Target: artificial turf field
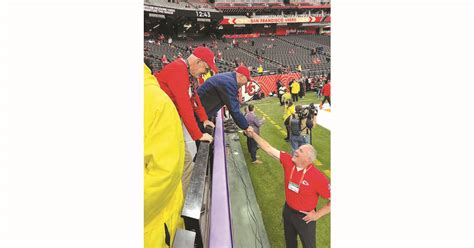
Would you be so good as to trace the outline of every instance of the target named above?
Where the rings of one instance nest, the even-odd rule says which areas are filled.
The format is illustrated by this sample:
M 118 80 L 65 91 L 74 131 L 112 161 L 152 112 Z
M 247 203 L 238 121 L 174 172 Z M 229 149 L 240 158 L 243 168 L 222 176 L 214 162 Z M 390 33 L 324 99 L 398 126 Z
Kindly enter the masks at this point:
M 273 159 L 260 149 L 256 152 L 263 164 L 256 165 L 252 164 L 247 148 L 246 141 L 246 137 L 240 132 L 240 141 L 259 206 L 261 210 L 265 227 L 271 247 L 285 247 L 282 214 L 282 208 L 285 201 L 284 190 L 284 175 L 279 161 Z M 291 147 L 289 143 L 284 140 L 285 137 L 280 130 L 286 131 L 282 118 L 283 114 L 283 106 L 280 105 L 277 97 L 269 97 L 258 101 L 252 101 L 248 102 L 256 107 L 255 112 L 258 117 L 262 119 L 262 112 L 267 115 L 265 122 L 260 129 L 260 135 L 277 149 L 291 153 Z M 312 138 L 312 143 L 317 151 L 317 160 L 316 167 L 323 172 L 330 178 L 330 130 L 318 125 L 313 129 Z M 317 248 L 330 248 L 330 213 L 317 221 L 316 228 L 316 234 Z M 322 101 L 316 97 L 314 92 L 309 92 L 304 98 L 299 100 L 296 104 L 306 104 L 313 103 L 318 104 Z M 317 209 L 326 204 L 327 200 L 320 198 Z M 269 119 L 273 120 L 275 125 L 271 123 Z M 274 126 L 279 125 L 281 130 Z M 302 247 L 300 241 L 298 247 Z

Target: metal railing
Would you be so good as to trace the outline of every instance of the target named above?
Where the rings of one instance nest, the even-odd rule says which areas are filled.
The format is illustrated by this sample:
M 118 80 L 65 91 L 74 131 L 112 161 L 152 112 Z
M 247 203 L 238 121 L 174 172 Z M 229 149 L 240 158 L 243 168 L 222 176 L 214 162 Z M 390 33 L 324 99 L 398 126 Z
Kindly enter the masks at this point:
M 179 228 L 176 232 L 173 244 L 173 248 L 193 248 L 194 246 L 196 233 L 191 231 L 180 229 Z
M 212 149 L 213 145 L 207 142 L 201 142 L 197 152 L 195 162 L 183 207 L 181 216 L 183 217 L 186 230 L 192 231 L 196 233 L 195 243 L 197 247 L 207 247 L 206 245 L 209 235 L 207 225 L 208 227 L 208 215 L 210 200 L 209 200 L 210 170 L 210 164 L 212 160 Z M 214 130 L 210 130 L 211 136 Z
M 181 231 L 175 235 L 175 245 L 179 244 L 183 247 L 211 248 L 232 247 L 232 232 L 231 228 L 229 198 L 227 179 L 225 153 L 225 144 L 221 111 L 218 111 L 216 121 L 216 126 L 214 130 L 209 130 L 209 134 L 214 135 L 214 143 L 201 142 L 197 151 L 195 162 L 190 181 L 187 191 L 181 215 L 184 219 L 185 227 L 188 232 Z M 187 246 L 191 240 L 192 232 L 194 232 L 194 239 L 193 246 Z

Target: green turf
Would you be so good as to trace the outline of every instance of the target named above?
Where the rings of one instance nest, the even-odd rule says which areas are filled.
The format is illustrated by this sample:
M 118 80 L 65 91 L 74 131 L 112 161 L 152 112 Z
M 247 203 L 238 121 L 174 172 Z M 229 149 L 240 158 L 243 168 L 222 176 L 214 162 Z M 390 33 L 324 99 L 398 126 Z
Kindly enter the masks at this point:
M 263 151 L 260 148 L 257 153 L 260 157 L 259 159 L 264 163 L 256 166 L 251 163 L 250 155 L 247 150 L 246 137 L 240 134 L 240 140 L 258 202 L 260 208 L 271 247 L 285 247 L 282 217 L 282 208 L 285 201 L 283 171 L 279 162 L 271 158 Z M 316 167 L 322 171 L 330 169 L 330 130 L 318 125 L 313 131 L 312 142 L 318 152 L 317 159 L 324 165 Z M 280 106 L 277 97 L 271 97 L 258 101 L 254 101 L 250 102 L 276 122 L 284 131 L 285 129 L 282 117 L 283 110 Z M 260 130 L 261 136 L 277 149 L 291 152 L 290 144 L 284 141 L 284 135 L 267 120 Z M 330 248 L 330 214 L 317 221 L 316 239 L 318 248 Z M 312 102 L 319 104 L 321 100 L 316 98 L 314 92 L 312 92 L 304 98 L 300 100 L 297 104 L 308 104 Z M 327 200 L 320 198 L 318 205 L 318 209 L 327 203 Z M 256 115 L 260 118 L 263 116 L 257 111 L 255 111 Z M 298 246 L 302 247 L 300 241 Z

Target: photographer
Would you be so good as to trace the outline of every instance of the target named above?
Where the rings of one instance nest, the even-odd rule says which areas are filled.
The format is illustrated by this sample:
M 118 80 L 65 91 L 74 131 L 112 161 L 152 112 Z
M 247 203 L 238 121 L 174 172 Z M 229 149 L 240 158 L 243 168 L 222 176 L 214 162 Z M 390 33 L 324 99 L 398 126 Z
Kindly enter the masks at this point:
M 311 130 L 315 127 L 316 123 L 316 118 L 318 111 L 312 102 L 309 106 L 303 108 L 300 104 L 295 107 L 295 113 L 291 117 L 289 121 L 290 137 L 290 142 L 292 149 L 293 154 L 297 148 L 302 145 L 311 143 Z

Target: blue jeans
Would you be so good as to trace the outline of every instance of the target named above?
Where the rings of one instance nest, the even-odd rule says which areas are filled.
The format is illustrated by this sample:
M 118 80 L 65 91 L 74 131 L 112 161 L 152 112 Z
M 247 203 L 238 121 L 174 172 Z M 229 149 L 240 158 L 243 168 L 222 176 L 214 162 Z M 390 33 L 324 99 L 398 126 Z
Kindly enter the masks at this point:
M 290 142 L 292 149 L 292 154 L 294 154 L 294 153 L 301 145 L 308 144 L 308 138 L 305 138 L 305 136 L 301 136 L 301 135 L 298 136 L 290 135 Z M 309 135 L 308 136 L 309 138 Z

